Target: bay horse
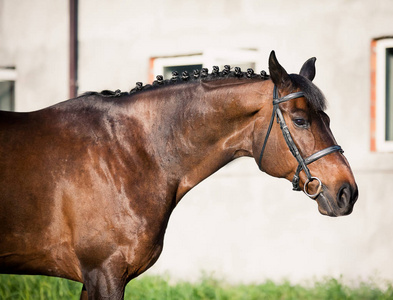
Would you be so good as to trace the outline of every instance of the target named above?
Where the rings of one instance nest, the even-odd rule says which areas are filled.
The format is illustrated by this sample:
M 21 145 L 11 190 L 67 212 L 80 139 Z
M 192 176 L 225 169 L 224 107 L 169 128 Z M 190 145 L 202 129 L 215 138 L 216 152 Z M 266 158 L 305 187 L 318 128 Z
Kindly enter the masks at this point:
M 256 74 L 250 69 L 246 72 L 226 66 L 221 72 L 216 66 L 210 74 L 206 69 L 192 73 L 174 74 L 173 79 L 165 80 L 160 75 L 151 86 L 144 86 L 140 83 L 129 93 L 104 91 L 100 93 L 92 92 L 38 111 L 26 113 L 0 112 L 0 272 L 10 274 L 38 274 L 65 278 L 83 283 L 81 299 L 123 299 L 126 284 L 154 264 L 162 250 L 164 234 L 171 213 L 181 199 L 190 189 L 231 161 L 242 156 L 253 157 L 260 170 L 270 175 L 292 181 L 295 190 L 302 190 L 311 198 L 316 200 L 320 213 L 331 216 L 350 215 L 358 195 L 357 185 L 349 165 L 329 128 L 329 119 L 324 110 L 326 105 L 324 95 L 312 82 L 315 75 L 315 57 L 306 61 L 298 74 L 288 74 L 280 64 L 273 50 L 269 58 L 270 76 L 263 72 Z

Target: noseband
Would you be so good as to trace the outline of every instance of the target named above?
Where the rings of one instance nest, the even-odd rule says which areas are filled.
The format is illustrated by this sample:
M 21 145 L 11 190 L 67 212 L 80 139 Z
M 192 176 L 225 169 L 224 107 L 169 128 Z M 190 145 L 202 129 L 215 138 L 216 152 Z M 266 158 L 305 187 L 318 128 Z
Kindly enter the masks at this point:
M 271 118 L 259 159 L 258 166 L 262 170 L 261 164 L 264 151 L 271 131 L 275 116 L 277 116 L 277 121 L 279 124 L 285 140 L 292 154 L 296 159 L 298 163 L 298 166 L 292 181 L 293 190 L 300 191 L 299 182 L 300 179 L 299 174 L 302 170 L 306 173 L 307 179 L 304 185 L 304 191 L 306 195 L 312 198 L 316 198 L 322 190 L 322 183 L 320 179 L 312 176 L 307 166 L 309 164 L 331 153 L 338 151 L 343 154 L 342 146 L 336 145 L 331 146 L 319 151 L 304 159 L 301 155 L 293 140 L 278 104 L 294 99 L 305 96 L 303 92 L 298 92 L 292 93 L 280 98 L 278 96 L 277 87 L 274 85 L 273 96 L 273 110 Z M 318 180 L 318 185 L 317 192 L 313 194 L 308 193 L 308 184 L 313 181 Z

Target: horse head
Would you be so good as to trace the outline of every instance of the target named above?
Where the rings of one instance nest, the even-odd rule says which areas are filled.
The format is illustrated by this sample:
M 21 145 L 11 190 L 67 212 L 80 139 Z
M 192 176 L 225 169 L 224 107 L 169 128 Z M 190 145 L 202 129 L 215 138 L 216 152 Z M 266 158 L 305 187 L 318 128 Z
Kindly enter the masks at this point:
M 273 176 L 284 178 L 292 181 L 294 190 L 302 190 L 310 197 L 317 201 L 319 210 L 323 215 L 338 216 L 350 214 L 358 196 L 358 189 L 353 174 L 340 146 L 338 146 L 329 126 L 330 120 L 324 111 L 326 106 L 324 95 L 312 82 L 315 76 L 315 58 L 308 59 L 302 67 L 299 74 L 289 74 L 279 63 L 273 51 L 269 59 L 270 76 L 273 84 L 271 102 L 267 106 L 273 106 L 271 116 L 266 113 L 266 108 L 261 110 L 261 121 L 255 123 L 253 152 L 254 156 L 261 170 Z M 270 127 L 265 130 L 262 126 L 270 116 Z

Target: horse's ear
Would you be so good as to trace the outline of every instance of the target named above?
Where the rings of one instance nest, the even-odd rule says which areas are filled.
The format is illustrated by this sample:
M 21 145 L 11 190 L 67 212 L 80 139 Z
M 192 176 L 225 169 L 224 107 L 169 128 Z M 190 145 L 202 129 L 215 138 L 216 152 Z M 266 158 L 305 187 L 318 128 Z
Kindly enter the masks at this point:
M 269 66 L 270 76 L 273 82 L 277 87 L 279 89 L 284 89 L 289 87 L 291 83 L 291 80 L 288 74 L 284 68 L 280 65 L 277 59 L 274 51 L 271 51 L 269 58 Z
M 314 57 L 312 57 L 305 62 L 302 67 L 299 74 L 307 78 L 311 81 L 314 79 L 316 73 L 315 64 L 316 58 Z

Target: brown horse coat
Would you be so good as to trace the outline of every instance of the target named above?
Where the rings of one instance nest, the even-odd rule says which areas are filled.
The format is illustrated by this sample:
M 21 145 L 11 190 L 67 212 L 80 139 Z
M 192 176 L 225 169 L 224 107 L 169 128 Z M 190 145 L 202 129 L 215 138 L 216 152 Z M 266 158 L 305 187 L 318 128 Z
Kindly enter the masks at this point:
M 269 61 L 272 80 L 250 79 L 244 75 L 214 80 L 199 80 L 183 84 L 175 84 L 118 97 L 92 93 L 66 101 L 39 111 L 27 113 L 0 112 L 0 273 L 41 274 L 66 278 L 85 283 L 82 297 L 122 299 L 126 283 L 146 270 L 157 260 L 161 252 L 165 230 L 171 213 L 184 194 L 201 181 L 235 158 L 249 155 L 257 160 L 270 117 L 273 85 L 277 86 L 281 95 L 287 94 L 296 88 L 272 54 Z M 324 182 L 324 191 L 317 199 L 321 212 L 330 215 L 342 215 L 350 213 L 357 196 L 357 188 L 349 166 L 343 155 L 336 152 L 312 164 L 309 168 Z M 335 143 L 323 113 L 315 110 L 307 99 L 302 98 L 281 105 L 295 141 L 305 156 Z M 282 137 L 279 127 L 275 123 L 263 162 L 264 171 L 274 176 L 291 179 L 297 166 Z M 308 129 L 297 128 L 292 122 L 295 116 L 305 118 L 310 125 Z M 316 71 L 313 64 L 303 68 L 303 76 Z M 301 185 L 306 180 L 302 174 Z M 310 88 L 316 87 L 309 81 Z

